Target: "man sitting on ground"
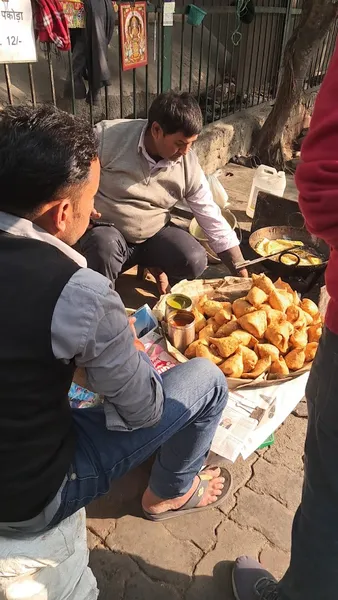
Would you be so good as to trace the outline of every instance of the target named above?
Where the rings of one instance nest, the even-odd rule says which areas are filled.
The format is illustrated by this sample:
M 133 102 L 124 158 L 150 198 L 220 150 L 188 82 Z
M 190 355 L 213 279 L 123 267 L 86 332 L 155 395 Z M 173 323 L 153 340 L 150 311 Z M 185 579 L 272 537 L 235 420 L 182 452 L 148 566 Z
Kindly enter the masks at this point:
M 226 470 L 207 469 L 199 476 L 227 399 L 227 385 L 223 373 L 209 361 L 196 359 L 172 369 L 160 379 L 134 337 L 123 304 L 107 278 L 87 268 L 85 259 L 72 248 L 88 227 L 100 175 L 96 138 L 90 125 L 47 104 L 36 108 L 25 106 L 6 107 L 0 114 L 0 269 L 1 291 L 0 329 L 1 333 L 0 358 L 0 534 L 7 536 L 41 532 L 56 525 L 108 490 L 110 483 L 157 452 L 148 487 L 143 496 L 143 509 L 147 518 L 158 520 L 216 505 L 228 495 L 230 478 Z M 76 366 L 84 368 L 91 388 L 105 397 L 101 408 L 70 410 L 68 392 Z
M 97 225 L 86 233 L 79 243 L 79 249 L 87 258 L 88 266 L 105 275 L 114 283 L 121 271 L 137 264 L 151 268 L 157 278 L 161 294 L 168 290 L 168 276 L 171 284 L 184 279 L 193 279 L 199 277 L 207 266 L 206 251 L 189 233 L 170 224 L 171 211 L 177 202 L 185 200 L 207 237 L 211 247 L 233 274 L 247 276 L 247 270 L 237 272 L 234 265 L 243 259 L 236 234 L 222 217 L 219 207 L 214 203 L 208 182 L 191 147 L 200 134 L 203 124 L 202 114 L 199 105 L 190 94 L 167 92 L 157 97 L 150 108 L 148 119 L 103 121 L 96 126 L 100 142 L 99 155 L 101 166 L 101 176 L 99 190 L 95 200 L 95 207 L 101 213 L 103 225 Z

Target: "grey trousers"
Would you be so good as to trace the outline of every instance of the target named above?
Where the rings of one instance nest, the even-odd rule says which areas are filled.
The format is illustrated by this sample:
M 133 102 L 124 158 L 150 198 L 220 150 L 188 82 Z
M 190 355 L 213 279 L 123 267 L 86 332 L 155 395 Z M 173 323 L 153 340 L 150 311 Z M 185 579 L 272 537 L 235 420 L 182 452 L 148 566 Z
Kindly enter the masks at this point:
M 338 598 L 338 336 L 325 329 L 321 340 L 319 349 L 311 371 L 306 391 L 309 418 L 305 449 L 305 470 L 302 499 L 294 519 L 292 537 L 291 563 L 288 570 L 278 586 L 279 593 L 278 597 L 282 600 L 334 600 Z

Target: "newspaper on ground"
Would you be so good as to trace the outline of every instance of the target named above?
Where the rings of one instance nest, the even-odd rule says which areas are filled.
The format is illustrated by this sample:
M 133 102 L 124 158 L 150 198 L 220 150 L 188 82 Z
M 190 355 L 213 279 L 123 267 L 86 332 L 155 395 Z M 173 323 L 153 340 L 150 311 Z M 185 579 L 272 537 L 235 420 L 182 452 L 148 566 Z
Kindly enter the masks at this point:
M 283 422 L 296 406 L 303 399 L 309 373 L 305 373 L 298 378 L 279 385 L 261 388 L 233 390 L 229 391 L 229 397 L 227 405 L 223 412 L 222 417 L 213 441 L 211 451 L 233 462 L 241 455 L 245 459 L 249 457 Z

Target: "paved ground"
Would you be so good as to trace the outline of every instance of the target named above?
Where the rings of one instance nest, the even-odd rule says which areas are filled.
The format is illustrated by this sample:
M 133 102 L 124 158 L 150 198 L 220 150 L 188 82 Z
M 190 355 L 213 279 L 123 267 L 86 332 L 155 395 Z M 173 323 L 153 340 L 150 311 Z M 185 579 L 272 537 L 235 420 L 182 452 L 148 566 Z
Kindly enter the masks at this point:
M 305 403 L 301 403 L 276 434 L 275 444 L 270 448 L 253 454 L 247 461 L 239 460 L 233 465 L 224 461 L 232 473 L 234 481 L 232 495 L 224 506 L 196 515 L 190 515 L 162 524 L 156 524 L 142 520 L 140 512 L 140 499 L 147 482 L 150 464 L 144 465 L 113 485 L 108 495 L 88 507 L 88 541 L 91 552 L 90 561 L 101 592 L 100 600 L 233 600 L 230 582 L 231 563 L 240 553 L 248 553 L 258 558 L 279 578 L 288 566 L 292 518 L 300 498 L 303 466 L 302 457 L 307 420 Z M 120 278 L 119 290 L 127 306 L 136 307 L 146 302 L 152 304 L 157 300 L 153 283 L 139 283 L 132 272 Z M 241 221 L 245 221 L 243 214 L 253 171 L 237 167 L 228 187 L 229 195 Z M 225 172 L 234 170 L 228 165 Z

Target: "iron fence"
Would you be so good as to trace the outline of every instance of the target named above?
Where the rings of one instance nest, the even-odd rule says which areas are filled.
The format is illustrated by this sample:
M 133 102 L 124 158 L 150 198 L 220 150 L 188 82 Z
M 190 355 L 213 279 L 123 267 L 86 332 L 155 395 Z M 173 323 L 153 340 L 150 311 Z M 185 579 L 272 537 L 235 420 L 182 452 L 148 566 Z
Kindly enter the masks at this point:
M 249 25 L 239 25 L 235 7 L 224 3 L 216 5 L 215 0 L 199 0 L 198 4 L 208 13 L 200 27 L 192 27 L 187 23 L 186 12 L 187 0 L 177 0 L 173 27 L 163 27 L 163 2 L 159 0 L 157 6 L 148 5 L 148 65 L 123 73 L 120 54 L 118 26 L 115 30 L 109 50 L 109 61 L 111 72 L 111 85 L 102 90 L 97 104 L 76 99 L 71 52 L 56 55 L 50 46 L 38 49 L 38 63 L 3 65 L 3 73 L 0 77 L 0 101 L 12 103 L 30 101 L 35 105 L 41 102 L 51 102 L 67 111 L 87 116 L 93 124 L 101 119 L 145 117 L 151 100 L 160 92 L 169 89 L 189 91 L 197 98 L 202 110 L 205 123 L 209 123 L 241 110 L 275 99 L 281 70 L 283 50 L 301 15 L 300 0 L 257 0 L 255 20 Z M 310 68 L 304 83 L 305 91 L 317 87 L 323 79 L 333 52 L 338 28 L 338 21 L 335 21 L 312 58 Z

